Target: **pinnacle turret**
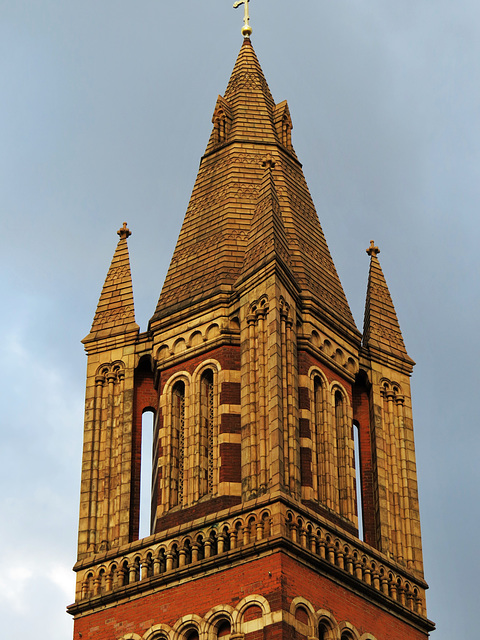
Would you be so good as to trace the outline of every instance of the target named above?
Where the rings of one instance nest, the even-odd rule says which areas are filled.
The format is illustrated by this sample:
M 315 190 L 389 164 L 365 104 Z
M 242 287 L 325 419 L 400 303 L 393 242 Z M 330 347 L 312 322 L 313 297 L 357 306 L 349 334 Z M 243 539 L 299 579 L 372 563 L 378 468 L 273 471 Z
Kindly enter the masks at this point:
M 370 265 L 364 318 L 363 341 L 363 346 L 369 351 L 371 356 L 391 362 L 392 358 L 403 363 L 410 371 L 414 364 L 413 360 L 408 356 L 393 303 L 378 257 L 380 250 L 372 240 L 367 252 L 370 257 Z
M 126 222 L 117 233 L 120 237 L 100 296 L 90 333 L 82 342 L 86 343 L 139 330 L 138 326 L 135 322 L 133 291 L 127 240 L 131 234 Z

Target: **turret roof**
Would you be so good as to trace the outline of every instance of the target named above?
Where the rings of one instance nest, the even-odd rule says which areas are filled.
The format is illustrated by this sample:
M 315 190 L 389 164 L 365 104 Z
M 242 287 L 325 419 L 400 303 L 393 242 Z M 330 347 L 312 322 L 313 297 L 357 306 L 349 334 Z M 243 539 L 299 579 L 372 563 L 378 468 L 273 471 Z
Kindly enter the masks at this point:
M 378 257 L 380 251 L 371 240 L 371 246 L 366 251 L 371 257 L 366 299 L 363 336 L 363 346 L 367 348 L 371 356 L 376 355 L 383 359 L 392 357 L 405 363 L 410 368 L 416 363 L 408 356 L 393 303 Z
M 140 330 L 135 321 L 133 291 L 127 239 L 131 234 L 125 222 L 123 226 L 117 233 L 120 237 L 100 296 L 90 333 L 83 341 L 85 343 L 117 335 Z

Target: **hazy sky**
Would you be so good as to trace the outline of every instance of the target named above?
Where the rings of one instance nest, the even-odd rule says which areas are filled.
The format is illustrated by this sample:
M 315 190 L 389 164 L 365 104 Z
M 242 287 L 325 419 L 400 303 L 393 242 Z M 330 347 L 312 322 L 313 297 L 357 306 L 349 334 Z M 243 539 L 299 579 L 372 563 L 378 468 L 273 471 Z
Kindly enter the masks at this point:
M 86 358 L 80 340 L 88 334 L 98 298 L 124 219 L 134 233 L 129 242 L 138 323 L 145 329 L 157 300 L 209 134 L 217 94 L 223 94 L 241 43 L 242 9 L 234 11 L 230 0 L 167 2 L 160 0 L 0 0 L 0 198 L 4 311 L 0 316 L 0 365 L 2 404 L 0 455 L 0 616 L 3 638 L 63 640 L 72 637 L 71 621 L 64 611 L 75 595 L 71 567 L 75 562 Z M 361 329 L 368 267 L 367 247 L 372 237 L 381 249 L 380 259 L 393 297 L 409 354 L 417 362 L 412 383 L 426 578 L 429 583 L 428 616 L 438 623 L 433 639 L 477 638 L 480 510 L 479 388 L 480 78 L 480 5 L 477 0 L 362 0 L 251 0 L 252 40 L 276 102 L 288 99 L 294 125 L 293 142 L 304 169 L 328 243 L 356 319 Z

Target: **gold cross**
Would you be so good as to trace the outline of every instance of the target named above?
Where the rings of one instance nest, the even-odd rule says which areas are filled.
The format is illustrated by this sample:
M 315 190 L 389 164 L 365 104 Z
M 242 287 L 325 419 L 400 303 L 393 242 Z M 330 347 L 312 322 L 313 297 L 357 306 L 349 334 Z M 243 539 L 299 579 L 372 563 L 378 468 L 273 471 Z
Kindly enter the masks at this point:
M 249 38 L 252 33 L 252 29 L 249 23 L 250 18 L 249 13 L 249 4 L 250 0 L 237 0 L 232 7 L 237 8 L 244 3 L 245 12 L 244 19 L 244 25 L 242 29 L 242 35 Z

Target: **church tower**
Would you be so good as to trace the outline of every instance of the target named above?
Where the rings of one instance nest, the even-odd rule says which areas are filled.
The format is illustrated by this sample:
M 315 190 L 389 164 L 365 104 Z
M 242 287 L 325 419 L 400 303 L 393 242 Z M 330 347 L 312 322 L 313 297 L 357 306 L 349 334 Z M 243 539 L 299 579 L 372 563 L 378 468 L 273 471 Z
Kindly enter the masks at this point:
M 159 300 L 146 332 L 140 333 L 135 318 L 127 242 L 130 232 L 124 223 L 89 335 L 83 340 L 88 356 L 85 423 L 75 603 L 68 610 L 75 618 L 74 640 L 425 640 L 434 626 L 426 617 L 425 598 L 409 378 L 414 364 L 407 354 L 392 300 L 378 258 L 379 250 L 372 241 L 363 334 L 357 329 L 328 248 L 291 138 L 292 122 L 287 102 L 275 103 L 251 43 L 249 28 L 244 27 L 244 40 L 224 96 L 219 95 L 213 115 L 213 127 Z M 139 540 L 142 413 L 154 412 L 151 535 Z

